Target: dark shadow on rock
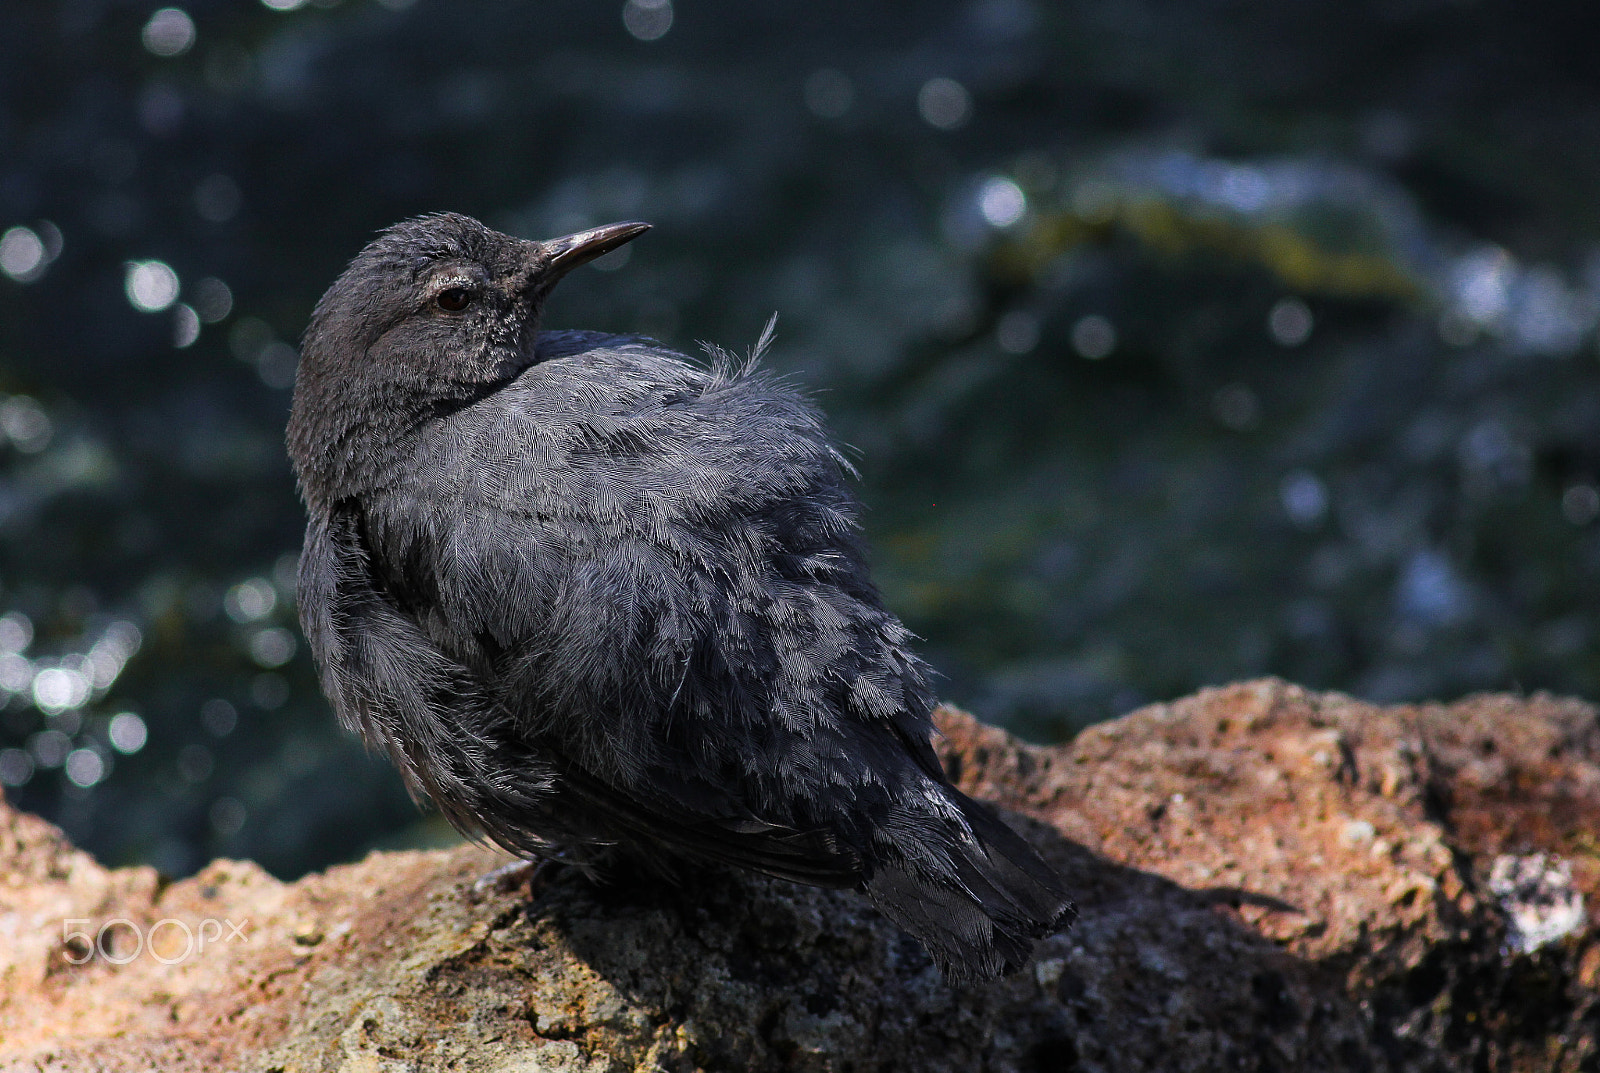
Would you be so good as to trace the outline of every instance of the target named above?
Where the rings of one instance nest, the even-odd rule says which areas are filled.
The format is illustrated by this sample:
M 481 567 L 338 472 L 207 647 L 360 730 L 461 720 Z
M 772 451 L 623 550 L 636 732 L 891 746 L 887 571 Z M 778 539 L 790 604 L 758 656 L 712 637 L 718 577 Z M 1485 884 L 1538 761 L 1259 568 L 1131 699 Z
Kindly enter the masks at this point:
M 1367 1070 L 1391 1067 L 1392 1061 L 1371 1043 L 1359 999 L 1344 993 L 1333 973 L 1295 957 L 1215 907 L 1221 902 L 1243 902 L 1279 912 L 1297 912 L 1279 900 L 1245 891 L 1190 890 L 1152 873 L 1117 865 L 1074 844 L 1041 823 L 1008 816 L 1068 878 L 1081 910 L 1077 926 L 1042 943 L 1032 964 L 1007 980 L 955 987 L 946 984 L 919 945 L 882 918 L 858 893 L 812 889 L 715 867 L 689 871 L 675 884 L 636 871 L 597 885 L 570 871 L 520 909 L 529 930 L 548 929 L 631 1003 L 725 1031 L 693 1054 L 696 1064 L 707 1070 L 829 1068 L 870 1055 L 873 1069 L 1010 1068 L 1050 1070 L 1133 1066 L 1152 1069 Z M 1170 1040 L 1186 1039 L 1183 1053 L 1173 1053 Z

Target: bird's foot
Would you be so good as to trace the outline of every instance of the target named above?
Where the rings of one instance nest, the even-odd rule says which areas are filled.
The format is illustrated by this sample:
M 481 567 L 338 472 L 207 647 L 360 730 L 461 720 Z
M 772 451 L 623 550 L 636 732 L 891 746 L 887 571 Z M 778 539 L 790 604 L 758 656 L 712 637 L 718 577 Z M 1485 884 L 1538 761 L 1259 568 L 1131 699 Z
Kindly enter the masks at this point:
M 491 891 L 503 894 L 508 894 L 525 886 L 530 896 L 552 881 L 557 873 L 568 864 L 563 850 L 541 858 L 517 860 L 496 868 L 478 878 L 473 885 L 473 895 L 481 896 Z

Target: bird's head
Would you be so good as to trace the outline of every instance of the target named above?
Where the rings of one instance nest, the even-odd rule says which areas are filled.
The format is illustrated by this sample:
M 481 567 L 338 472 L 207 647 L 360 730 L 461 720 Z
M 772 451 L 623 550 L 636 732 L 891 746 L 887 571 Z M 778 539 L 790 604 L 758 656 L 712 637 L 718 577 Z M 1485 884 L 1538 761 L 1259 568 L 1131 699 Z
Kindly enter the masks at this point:
M 545 296 L 565 274 L 642 234 L 650 225 L 634 222 L 613 224 L 545 241 L 524 240 L 498 232 L 465 215 L 446 213 L 415 218 L 390 227 L 360 252 L 318 302 L 303 340 L 289 427 L 289 449 L 304 488 L 315 467 L 337 466 L 340 454 L 354 450 L 362 429 L 376 432 L 414 422 L 439 404 L 467 398 L 511 378 L 532 363 L 535 337 Z

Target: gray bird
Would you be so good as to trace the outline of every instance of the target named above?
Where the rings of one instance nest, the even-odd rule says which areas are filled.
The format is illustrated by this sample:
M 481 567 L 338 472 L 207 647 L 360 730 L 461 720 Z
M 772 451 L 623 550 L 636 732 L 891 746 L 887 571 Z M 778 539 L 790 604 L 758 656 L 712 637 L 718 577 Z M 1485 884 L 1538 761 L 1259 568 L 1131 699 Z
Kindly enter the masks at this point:
M 804 884 L 855 889 L 922 943 L 951 980 L 993 977 L 1024 965 L 1036 940 L 1068 924 L 1074 912 L 1056 874 L 1000 819 L 950 785 L 931 746 L 929 671 L 868 578 L 846 460 L 830 445 L 816 410 L 786 383 L 727 359 L 705 367 L 642 337 L 537 330 L 544 298 L 562 275 L 645 232 L 645 223 L 620 223 L 545 242 L 518 240 L 462 215 L 440 213 L 394 225 L 364 249 L 318 302 L 303 342 L 287 442 L 309 519 L 299 577 L 299 611 L 325 691 L 341 721 L 398 765 L 414 795 L 433 799 L 458 829 L 535 860 L 559 850 L 602 868 L 609 853 L 647 862 L 721 862 Z

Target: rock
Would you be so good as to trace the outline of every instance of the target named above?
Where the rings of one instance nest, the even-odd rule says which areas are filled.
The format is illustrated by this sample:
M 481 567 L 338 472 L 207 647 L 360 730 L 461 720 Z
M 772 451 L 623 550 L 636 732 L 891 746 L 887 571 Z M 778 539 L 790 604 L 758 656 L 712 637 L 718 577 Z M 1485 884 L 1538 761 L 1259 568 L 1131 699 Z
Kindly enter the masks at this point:
M 0 807 L 0 1067 L 43 1070 L 480 1071 L 541 1070 L 1594 1070 L 1600 1067 L 1600 721 L 1590 705 L 1552 698 L 1474 697 L 1452 705 L 1381 708 L 1268 680 L 1218 689 L 1092 728 L 1064 747 L 1030 747 L 953 709 L 940 712 L 943 757 L 965 790 L 1000 803 L 1071 880 L 1082 914 L 1074 930 L 1046 941 L 1028 971 L 989 985 L 950 989 L 917 945 L 887 925 L 859 897 L 711 870 L 666 890 L 631 883 L 597 891 L 570 873 L 528 890 L 474 882 L 505 859 L 477 846 L 425 853 L 384 853 L 285 885 L 249 863 L 222 861 L 173 884 L 146 868 L 104 870 L 41 820 Z

